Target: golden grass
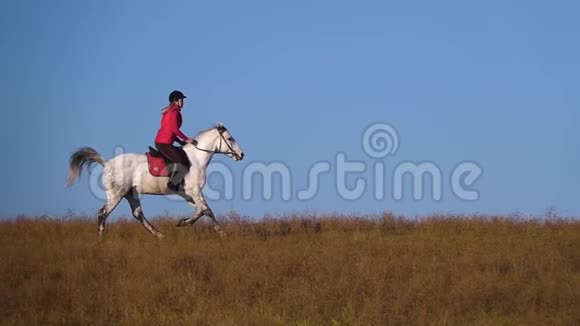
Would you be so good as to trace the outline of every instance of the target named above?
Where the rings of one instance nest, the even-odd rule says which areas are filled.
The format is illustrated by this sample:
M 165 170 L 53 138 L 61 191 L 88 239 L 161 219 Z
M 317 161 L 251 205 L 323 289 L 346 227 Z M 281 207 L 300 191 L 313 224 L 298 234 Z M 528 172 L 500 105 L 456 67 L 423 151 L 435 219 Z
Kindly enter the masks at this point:
M 160 241 L 153 238 L 135 221 L 127 219 L 108 224 L 106 239 L 100 242 L 96 233 L 96 223 L 93 219 L 71 218 L 58 219 L 24 218 L 0 222 L 0 324 L 157 325 L 286 325 L 479 324 L 580 324 L 580 220 L 528 220 L 504 217 L 435 217 L 414 221 L 387 214 L 373 218 L 338 216 L 290 216 L 253 221 L 233 215 L 221 219 L 228 236 L 220 239 L 206 221 L 189 228 L 175 228 L 176 219 L 157 219 L 152 222 L 167 236 Z

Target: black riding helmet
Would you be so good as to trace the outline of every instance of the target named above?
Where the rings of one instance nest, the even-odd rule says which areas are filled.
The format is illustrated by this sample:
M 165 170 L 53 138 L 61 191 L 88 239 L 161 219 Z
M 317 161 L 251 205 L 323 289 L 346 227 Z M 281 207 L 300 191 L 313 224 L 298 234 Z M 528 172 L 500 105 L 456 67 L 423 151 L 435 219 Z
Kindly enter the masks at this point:
M 171 92 L 169 96 L 169 102 L 173 102 L 173 101 L 181 99 L 185 99 L 186 97 L 181 91 L 175 90 Z

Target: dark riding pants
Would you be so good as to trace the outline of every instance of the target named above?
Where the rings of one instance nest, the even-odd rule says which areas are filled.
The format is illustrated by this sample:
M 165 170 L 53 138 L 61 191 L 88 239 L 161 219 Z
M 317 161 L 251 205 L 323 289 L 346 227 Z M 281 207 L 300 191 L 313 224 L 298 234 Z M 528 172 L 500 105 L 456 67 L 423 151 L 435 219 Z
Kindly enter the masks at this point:
M 167 158 L 174 163 L 179 163 L 188 169 L 191 165 L 187 156 L 183 149 L 179 147 L 176 147 L 171 144 L 167 144 L 155 143 L 156 147 L 160 153 L 164 155 Z

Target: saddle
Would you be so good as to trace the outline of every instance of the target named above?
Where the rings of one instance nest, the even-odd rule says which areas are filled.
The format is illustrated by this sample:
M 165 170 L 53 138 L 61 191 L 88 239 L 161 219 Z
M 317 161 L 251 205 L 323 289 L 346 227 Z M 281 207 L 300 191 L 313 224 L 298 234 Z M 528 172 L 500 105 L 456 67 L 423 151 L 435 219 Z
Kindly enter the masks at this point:
M 167 166 L 171 161 L 167 158 L 161 153 L 153 147 L 149 146 L 149 150 L 146 154 L 150 174 L 159 177 L 167 177 L 171 174 Z

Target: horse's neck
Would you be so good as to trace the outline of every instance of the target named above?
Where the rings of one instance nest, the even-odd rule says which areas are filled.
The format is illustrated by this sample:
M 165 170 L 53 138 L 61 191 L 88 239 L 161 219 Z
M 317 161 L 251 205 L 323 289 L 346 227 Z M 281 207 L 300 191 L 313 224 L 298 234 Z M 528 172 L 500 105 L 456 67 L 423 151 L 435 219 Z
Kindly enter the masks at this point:
M 196 150 L 193 145 L 189 145 L 184 149 L 189 159 L 192 163 L 195 162 L 202 168 L 206 168 L 209 164 L 213 156 L 213 153 L 200 150 Z M 208 150 L 214 150 L 216 138 L 215 140 L 213 137 L 206 136 L 199 137 L 197 147 Z
M 202 168 L 206 168 L 209 164 L 213 156 L 213 153 L 203 152 L 205 151 L 195 150 L 195 149 L 193 145 L 189 145 L 185 147 L 184 148 L 184 152 L 185 151 L 191 163 L 196 165 Z

